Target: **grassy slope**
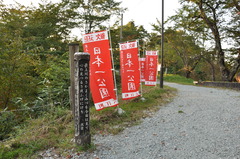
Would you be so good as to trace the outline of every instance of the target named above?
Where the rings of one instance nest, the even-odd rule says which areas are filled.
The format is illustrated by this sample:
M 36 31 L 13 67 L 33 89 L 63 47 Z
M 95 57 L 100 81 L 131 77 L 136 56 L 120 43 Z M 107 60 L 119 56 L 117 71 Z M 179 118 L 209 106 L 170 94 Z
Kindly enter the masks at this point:
M 74 136 L 74 127 L 72 113 L 71 111 L 65 108 L 57 107 L 59 108 L 52 108 L 41 117 L 37 119 L 27 121 L 24 126 L 15 129 L 17 132 L 15 136 L 5 142 L 1 143 L 0 148 L 0 158 L 4 159 L 5 158 L 11 159 L 12 158 L 37 158 L 37 154 L 39 151 L 54 147 L 56 152 L 63 155 L 68 155 L 64 153 L 66 149 L 74 149 L 79 151 L 79 147 L 77 147 L 73 144 L 72 140 Z M 146 100 L 144 102 L 140 100 L 140 97 L 132 100 L 126 101 L 120 100 L 120 107 L 126 112 L 122 115 L 118 115 L 115 108 L 108 108 L 101 111 L 96 111 L 94 107 L 91 107 L 90 112 L 91 116 L 90 125 L 91 134 L 116 134 L 122 131 L 126 127 L 128 127 L 140 123 L 140 119 L 148 116 L 153 112 L 159 109 L 159 102 L 162 105 L 170 100 L 175 94 L 176 90 L 165 86 L 163 90 L 158 87 L 149 87 L 145 86 L 143 89 L 143 96 Z
M 185 78 L 185 77 L 179 75 L 167 74 L 168 75 L 164 75 L 164 81 L 177 83 L 182 84 L 193 85 L 193 80 L 189 78 Z

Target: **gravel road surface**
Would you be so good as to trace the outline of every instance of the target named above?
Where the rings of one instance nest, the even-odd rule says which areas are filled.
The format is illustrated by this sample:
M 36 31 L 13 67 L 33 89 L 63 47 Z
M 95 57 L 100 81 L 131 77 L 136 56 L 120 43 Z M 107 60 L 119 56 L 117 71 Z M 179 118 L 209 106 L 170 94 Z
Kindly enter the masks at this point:
M 79 156 L 74 153 L 73 158 L 90 159 L 240 159 L 240 92 L 231 90 L 182 85 L 171 83 L 163 83 L 165 84 L 178 89 L 178 95 L 172 102 L 163 107 L 153 116 L 149 118 L 145 118 L 141 124 L 133 127 L 128 128 L 118 135 L 95 136 L 93 141 L 97 146 L 97 150 L 90 153 L 84 153 Z

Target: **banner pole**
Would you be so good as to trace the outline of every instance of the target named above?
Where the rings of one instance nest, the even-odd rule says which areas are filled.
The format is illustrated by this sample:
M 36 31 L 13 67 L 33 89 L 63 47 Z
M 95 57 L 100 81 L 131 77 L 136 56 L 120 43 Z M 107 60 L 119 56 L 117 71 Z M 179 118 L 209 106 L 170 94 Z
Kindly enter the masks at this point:
M 161 35 L 162 33 L 161 40 L 161 64 L 160 79 L 160 88 L 163 88 L 163 76 L 164 66 L 164 62 L 163 57 L 164 59 L 164 0 L 162 0 L 162 22 Z
M 109 35 L 110 45 L 110 49 L 112 61 L 112 68 L 114 79 L 114 86 L 115 84 L 114 88 L 115 86 L 114 90 L 116 94 L 116 99 L 118 102 L 118 96 L 117 89 L 116 76 L 115 69 L 114 65 L 115 67 L 114 62 L 113 55 L 112 46 L 112 42 L 111 38 L 110 29 L 107 29 Z M 119 108 L 119 105 L 116 107 Z
M 140 58 L 141 58 L 140 54 L 139 43 L 139 39 L 137 39 L 138 49 L 138 55 L 139 65 L 140 79 L 140 86 L 141 94 L 141 98 L 143 97 L 142 93 L 143 95 L 142 91 L 142 87 L 141 76 L 141 67 Z
M 142 74 L 141 70 L 141 66 L 140 57 L 141 59 L 140 49 L 138 50 L 139 52 L 139 61 L 140 65 L 139 63 L 140 69 L 139 67 L 140 71 L 139 69 L 140 73 L 140 82 L 141 96 L 141 101 L 145 101 L 146 100 L 143 96 L 143 85 L 141 79 L 141 72 Z M 145 47 L 145 46 L 143 48 L 143 55 L 144 55 Z M 145 44 L 145 43 L 143 40 L 143 44 L 144 46 Z M 138 40 L 138 44 L 139 46 L 139 42 Z M 144 67 L 144 69 L 145 69 L 145 68 Z M 144 56 L 143 56 L 143 57 L 144 57 Z
M 122 42 L 123 36 L 123 13 L 121 13 L 121 21 L 120 34 L 120 42 Z
M 143 58 L 145 58 L 145 62 L 144 75 L 144 85 L 145 83 L 145 79 L 146 79 L 145 75 L 146 65 L 146 42 L 144 40 L 143 44 L 144 48 L 143 46 Z
M 156 73 L 157 71 L 156 76 L 156 83 L 157 81 L 158 69 L 158 57 L 157 60 L 157 69 Z M 157 52 L 157 58 L 159 55 L 158 50 Z M 157 84 L 154 86 L 157 87 Z

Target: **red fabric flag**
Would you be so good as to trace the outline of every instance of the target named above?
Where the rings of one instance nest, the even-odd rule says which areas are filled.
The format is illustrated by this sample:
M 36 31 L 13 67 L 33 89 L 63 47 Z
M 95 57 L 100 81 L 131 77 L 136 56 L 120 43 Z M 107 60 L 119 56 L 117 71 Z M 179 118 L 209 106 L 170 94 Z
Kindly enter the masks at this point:
M 141 75 L 141 79 L 140 77 L 141 81 L 141 82 L 145 82 L 145 72 L 146 62 L 146 58 L 141 58 L 139 59 L 140 61 Z
M 158 56 L 158 51 L 146 51 L 146 63 L 145 80 L 145 85 L 148 86 L 155 86 L 157 83 L 157 72 Z
M 121 74 L 122 94 L 122 99 L 125 100 L 134 98 L 140 96 L 139 90 L 140 86 L 140 70 L 138 52 L 138 44 L 137 40 L 132 42 L 120 43 L 120 62 Z
M 111 107 L 119 105 L 117 100 L 114 83 L 112 68 L 111 52 L 110 51 L 108 36 L 108 32 L 106 31 L 99 31 L 101 32 L 97 32 L 83 35 L 83 42 L 84 52 L 86 52 L 90 53 L 90 88 L 95 106 L 97 110 L 101 110 L 107 107 Z

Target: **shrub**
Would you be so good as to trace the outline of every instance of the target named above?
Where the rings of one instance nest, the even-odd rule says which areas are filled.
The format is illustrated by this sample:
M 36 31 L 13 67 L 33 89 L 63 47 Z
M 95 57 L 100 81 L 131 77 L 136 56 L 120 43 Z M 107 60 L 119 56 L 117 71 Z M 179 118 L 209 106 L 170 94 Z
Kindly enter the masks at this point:
M 14 113 L 10 112 L 1 112 L 0 115 L 0 140 L 3 140 L 9 137 L 9 135 L 12 131 L 13 129 L 18 123 L 16 119 L 16 115 Z

